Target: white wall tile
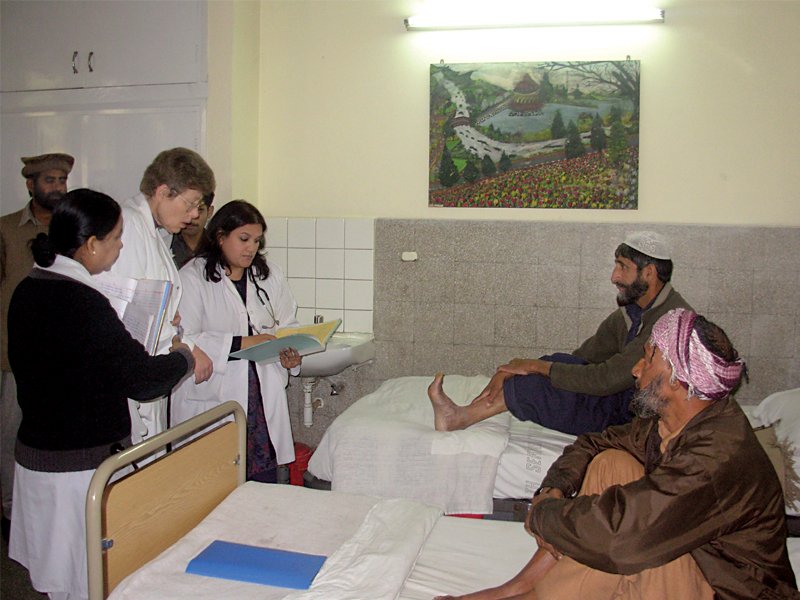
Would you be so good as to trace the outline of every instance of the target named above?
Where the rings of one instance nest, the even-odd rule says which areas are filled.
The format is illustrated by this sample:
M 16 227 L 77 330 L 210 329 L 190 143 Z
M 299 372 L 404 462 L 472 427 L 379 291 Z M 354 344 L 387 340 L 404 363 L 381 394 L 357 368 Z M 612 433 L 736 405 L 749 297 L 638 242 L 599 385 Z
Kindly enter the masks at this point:
M 267 231 L 266 240 L 268 248 L 283 247 L 287 247 L 288 237 L 288 222 L 287 218 L 277 217 L 266 219 L 267 225 Z
M 352 249 L 374 249 L 374 219 L 345 219 L 345 248 Z
M 344 309 L 344 282 L 341 280 L 316 279 L 316 302 L 315 306 L 319 309 Z
M 373 333 L 373 311 L 361 310 L 346 310 L 344 312 L 343 330 L 349 332 L 356 332 Z
M 348 249 L 344 251 L 344 279 L 373 280 L 374 262 L 372 250 L 362 250 Z
M 288 269 L 288 255 L 286 247 L 268 247 L 266 255 L 266 259 L 276 264 L 283 272 L 285 276 Z
M 316 219 L 316 248 L 344 248 L 345 231 L 344 230 L 344 219 Z
M 316 309 L 312 308 L 298 308 L 297 312 L 296 317 L 300 324 L 303 325 L 313 324 L 314 320 L 314 316 L 316 313 Z
M 345 280 L 345 300 L 344 307 L 353 310 L 373 310 L 373 281 Z
M 312 248 L 294 248 L 290 247 L 288 250 L 287 271 L 286 273 L 288 277 L 303 277 L 314 278 L 316 273 L 315 264 L 315 250 Z
M 344 279 L 344 249 L 325 248 L 321 249 L 316 249 L 316 262 L 315 273 L 317 278 L 328 279 Z
M 288 281 L 290 289 L 299 307 L 308 308 L 314 308 L 316 300 L 316 281 L 312 278 L 293 278 L 289 277 Z
M 314 315 L 321 314 L 327 319 L 344 318 L 344 308 L 347 307 L 350 321 L 347 331 L 372 331 L 374 259 L 374 219 L 337 219 L 287 218 L 276 217 L 268 220 L 268 258 L 284 271 L 299 306 L 298 319 L 303 323 L 313 322 Z
M 344 322 L 344 311 L 341 309 L 330 309 L 318 308 L 315 314 L 322 315 L 325 321 L 331 321 L 337 319 L 342 319 Z M 342 332 L 343 330 L 341 326 L 337 331 Z
M 293 248 L 315 248 L 315 219 L 301 218 L 288 218 L 288 247 Z

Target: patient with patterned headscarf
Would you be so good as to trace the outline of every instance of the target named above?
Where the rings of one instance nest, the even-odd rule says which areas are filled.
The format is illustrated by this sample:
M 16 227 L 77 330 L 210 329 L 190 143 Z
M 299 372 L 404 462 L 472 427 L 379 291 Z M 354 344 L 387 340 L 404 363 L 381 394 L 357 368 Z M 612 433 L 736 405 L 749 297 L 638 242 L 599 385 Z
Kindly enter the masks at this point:
M 640 360 L 633 369 L 637 390 L 632 406 L 637 415 L 632 423 L 580 436 L 551 467 L 533 499 L 525 526 L 539 545 L 530 562 L 513 578 L 497 587 L 457 597 L 462 600 L 645 599 L 649 600 L 692 599 L 798 598 L 797 585 L 788 559 L 783 497 L 779 480 L 741 408 L 732 397 L 747 369 L 723 329 L 690 310 L 675 309 L 662 316 L 654 326 Z

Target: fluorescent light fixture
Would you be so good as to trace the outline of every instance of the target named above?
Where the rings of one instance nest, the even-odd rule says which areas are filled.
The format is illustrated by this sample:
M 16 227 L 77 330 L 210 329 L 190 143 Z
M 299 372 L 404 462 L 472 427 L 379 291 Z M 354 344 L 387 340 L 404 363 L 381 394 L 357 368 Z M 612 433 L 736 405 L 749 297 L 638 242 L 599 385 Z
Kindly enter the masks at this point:
M 552 6 L 502 11 L 490 8 L 485 9 L 479 13 L 455 9 L 437 12 L 430 12 L 409 17 L 404 20 L 406 29 L 410 31 L 480 29 L 605 25 L 616 25 L 664 23 L 664 10 L 659 8 L 638 6 L 598 6 L 599 2 L 595 2 L 591 5 L 584 5 L 579 8 L 568 5 L 557 6 L 558 0 L 554 0 Z

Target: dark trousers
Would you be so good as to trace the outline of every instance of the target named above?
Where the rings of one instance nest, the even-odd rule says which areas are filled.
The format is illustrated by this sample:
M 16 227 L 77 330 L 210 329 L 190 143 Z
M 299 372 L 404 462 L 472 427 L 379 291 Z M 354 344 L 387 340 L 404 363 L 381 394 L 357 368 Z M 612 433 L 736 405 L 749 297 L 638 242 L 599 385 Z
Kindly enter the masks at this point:
M 599 432 L 611 425 L 616 425 L 630 422 L 633 415 L 629 411 L 629 405 L 634 393 L 634 387 L 621 392 L 606 396 L 597 396 L 572 392 L 555 388 L 548 377 L 537 375 L 517 375 L 506 380 L 504 384 L 504 397 L 509 411 L 519 420 L 535 422 L 545 427 L 569 434 L 578 435 L 589 432 Z M 542 356 L 542 360 L 572 364 L 587 364 L 584 360 L 567 353 L 558 353 L 553 355 Z

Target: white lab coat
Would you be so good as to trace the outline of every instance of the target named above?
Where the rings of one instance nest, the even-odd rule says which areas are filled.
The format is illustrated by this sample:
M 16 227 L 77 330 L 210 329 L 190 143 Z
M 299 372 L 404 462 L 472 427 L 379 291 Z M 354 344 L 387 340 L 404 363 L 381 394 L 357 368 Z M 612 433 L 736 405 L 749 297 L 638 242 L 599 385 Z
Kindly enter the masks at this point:
M 223 273 L 219 282 L 211 282 L 205 279 L 205 259 L 197 258 L 188 262 L 180 271 L 184 291 L 180 309 L 184 330 L 213 361 L 213 376 L 207 381 L 197 385 L 191 377 L 172 392 L 172 423 L 182 422 L 224 401 L 235 400 L 248 412 L 248 360 L 228 361 L 233 335 L 248 336 L 248 319 L 255 329 L 254 333 L 274 334 L 277 329 L 297 326 L 296 313 L 297 305 L 278 266 L 268 261 L 270 273 L 266 280 L 259 280 L 258 284 L 269 296 L 269 305 L 262 302 L 252 281 L 247 280 L 246 307 L 231 281 Z M 278 363 L 256 365 L 260 384 L 262 400 L 270 439 L 276 451 L 278 465 L 294 462 L 294 451 L 286 392 L 289 373 Z M 277 324 L 267 308 L 270 304 Z M 295 376 L 300 372 L 298 367 L 291 371 Z
M 156 225 L 146 197 L 141 193 L 121 203 L 123 220 L 123 247 L 119 257 L 110 271 L 118 275 L 138 279 L 168 280 L 173 283 L 173 287 L 165 319 L 159 339 L 156 354 L 167 354 L 177 329 L 169 322 L 175 317 L 182 295 L 181 282 L 169 248 Z M 133 444 L 165 430 L 167 422 L 166 416 L 167 406 L 166 398 L 161 398 L 150 402 L 142 403 L 129 399 L 132 428 L 131 435 Z M 184 342 L 192 349 L 193 345 L 190 339 L 184 338 Z

